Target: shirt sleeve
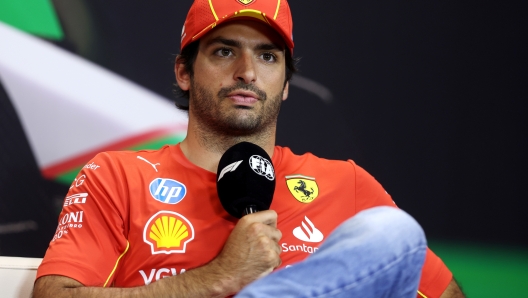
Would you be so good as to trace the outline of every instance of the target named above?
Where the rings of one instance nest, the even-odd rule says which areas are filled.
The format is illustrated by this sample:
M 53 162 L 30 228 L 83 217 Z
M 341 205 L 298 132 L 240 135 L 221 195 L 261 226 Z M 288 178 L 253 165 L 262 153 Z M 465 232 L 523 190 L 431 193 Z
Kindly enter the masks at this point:
M 391 197 L 376 179 L 362 168 L 352 161 L 348 161 L 353 164 L 355 169 L 356 195 L 356 213 L 366 209 L 378 206 L 390 206 L 397 207 Z M 440 297 L 447 287 L 452 278 L 452 274 L 443 261 L 428 248 L 426 253 L 426 257 L 422 272 L 417 297 L 422 298 L 427 298 Z
M 124 215 L 126 208 L 122 198 L 127 195 L 120 178 L 122 170 L 109 153 L 100 153 L 84 166 L 69 189 L 63 204 L 63 208 L 60 214 L 56 231 L 40 266 L 37 272 L 37 278 L 47 275 L 60 275 L 72 278 L 87 286 L 105 286 L 110 284 L 118 261 L 128 247 L 128 243 L 125 233 L 127 220 Z
M 356 213 L 369 208 L 380 206 L 388 206 L 397 207 L 389 194 L 385 190 L 382 186 L 375 178 L 362 168 L 354 163 L 355 162 L 349 160 L 349 162 L 353 164 L 355 172 L 355 180 L 356 198 L 355 203 Z
M 422 271 L 421 279 L 419 285 L 417 297 L 420 298 L 429 298 L 440 297 L 447 287 L 452 279 L 452 274 L 442 260 L 428 248 L 426 254 L 425 262 Z

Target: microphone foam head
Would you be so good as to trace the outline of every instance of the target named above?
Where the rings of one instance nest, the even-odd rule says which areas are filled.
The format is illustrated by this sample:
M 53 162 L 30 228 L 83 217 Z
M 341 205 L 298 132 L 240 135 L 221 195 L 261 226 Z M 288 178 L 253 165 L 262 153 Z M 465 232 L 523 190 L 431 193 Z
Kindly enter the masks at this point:
M 250 205 L 255 205 L 257 210 L 268 210 L 272 201 L 275 188 L 275 172 L 269 156 L 262 148 L 254 144 L 247 142 L 242 142 L 233 146 L 226 151 L 221 158 L 218 166 L 217 175 L 217 191 L 222 205 L 227 212 L 231 215 L 238 218 L 242 217 L 244 208 Z

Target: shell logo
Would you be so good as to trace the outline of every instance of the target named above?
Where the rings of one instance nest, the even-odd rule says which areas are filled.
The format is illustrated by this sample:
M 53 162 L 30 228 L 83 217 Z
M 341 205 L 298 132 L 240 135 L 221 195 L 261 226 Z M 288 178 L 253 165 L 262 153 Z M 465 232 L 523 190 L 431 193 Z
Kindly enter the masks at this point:
M 143 236 L 145 243 L 150 244 L 152 254 L 160 254 L 185 253 L 186 247 L 187 244 L 194 239 L 194 229 L 190 221 L 180 214 L 170 211 L 160 211 L 149 219 L 144 228 Z
M 239 2 L 245 5 L 247 5 L 253 2 L 255 0 L 238 0 Z

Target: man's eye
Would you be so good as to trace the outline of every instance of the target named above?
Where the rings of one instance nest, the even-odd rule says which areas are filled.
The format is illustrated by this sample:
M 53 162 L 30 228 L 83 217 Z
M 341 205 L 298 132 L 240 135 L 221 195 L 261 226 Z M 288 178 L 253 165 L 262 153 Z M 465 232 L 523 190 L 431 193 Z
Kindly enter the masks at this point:
M 265 61 L 270 62 L 275 62 L 276 58 L 272 53 L 263 53 L 262 55 L 262 59 Z
M 231 50 L 226 48 L 224 48 L 217 50 L 216 53 L 218 56 L 224 57 L 228 57 L 233 54 L 232 53 Z

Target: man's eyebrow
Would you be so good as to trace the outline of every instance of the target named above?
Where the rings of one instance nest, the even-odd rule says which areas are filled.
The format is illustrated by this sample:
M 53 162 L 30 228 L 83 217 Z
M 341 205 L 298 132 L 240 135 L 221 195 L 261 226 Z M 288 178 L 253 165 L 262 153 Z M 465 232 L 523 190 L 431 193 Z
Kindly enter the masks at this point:
M 204 45 L 207 47 L 210 46 L 214 44 L 220 44 L 233 47 L 242 48 L 242 44 L 239 40 L 229 39 L 219 36 L 206 41 L 208 42 Z M 274 43 L 261 43 L 261 44 L 256 45 L 255 50 L 274 50 L 283 51 L 285 47 L 282 47 Z
M 236 40 L 224 38 L 219 36 L 211 39 L 206 43 L 206 47 L 210 46 L 213 44 L 222 44 L 228 46 L 236 47 L 241 48 L 242 46 L 240 42 Z
M 259 44 L 254 48 L 257 50 L 272 50 L 283 51 L 284 49 L 284 47 L 281 47 L 274 43 L 261 43 L 263 44 Z

